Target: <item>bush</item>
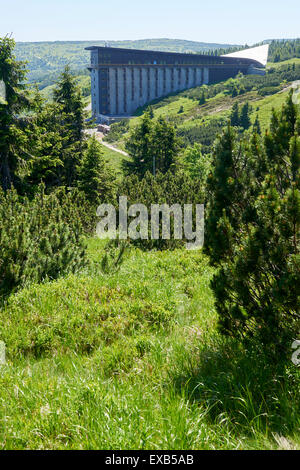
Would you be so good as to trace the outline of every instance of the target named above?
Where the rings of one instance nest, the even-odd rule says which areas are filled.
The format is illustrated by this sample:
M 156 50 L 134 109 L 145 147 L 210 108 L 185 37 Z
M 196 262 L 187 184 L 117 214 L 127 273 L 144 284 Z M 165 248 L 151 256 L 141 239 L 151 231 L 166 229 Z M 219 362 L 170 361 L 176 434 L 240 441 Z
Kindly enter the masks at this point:
M 7 295 L 28 282 L 39 282 L 46 278 L 54 279 L 66 273 L 75 271 L 84 265 L 85 253 L 83 238 L 83 230 L 76 210 L 69 195 L 60 193 L 61 202 L 55 194 L 48 196 L 44 193 L 44 189 L 42 186 L 32 202 L 26 197 L 21 200 L 14 189 L 5 193 L 0 191 L 0 294 Z

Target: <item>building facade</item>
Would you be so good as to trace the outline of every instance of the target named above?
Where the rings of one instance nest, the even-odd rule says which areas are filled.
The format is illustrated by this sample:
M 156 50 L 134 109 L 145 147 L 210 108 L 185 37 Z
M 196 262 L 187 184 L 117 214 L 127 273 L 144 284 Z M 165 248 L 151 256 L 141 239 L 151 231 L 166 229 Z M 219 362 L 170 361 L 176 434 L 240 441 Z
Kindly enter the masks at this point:
M 186 54 L 103 47 L 92 46 L 87 48 L 91 53 L 91 63 L 89 67 L 91 74 L 92 112 L 94 118 L 99 122 L 108 121 L 112 118 L 130 117 L 137 109 L 156 99 L 161 98 L 169 94 L 210 83 L 215 83 L 235 76 L 240 72 L 247 74 L 255 69 L 261 69 L 262 64 L 252 59 L 223 56 L 212 56 L 193 54 Z

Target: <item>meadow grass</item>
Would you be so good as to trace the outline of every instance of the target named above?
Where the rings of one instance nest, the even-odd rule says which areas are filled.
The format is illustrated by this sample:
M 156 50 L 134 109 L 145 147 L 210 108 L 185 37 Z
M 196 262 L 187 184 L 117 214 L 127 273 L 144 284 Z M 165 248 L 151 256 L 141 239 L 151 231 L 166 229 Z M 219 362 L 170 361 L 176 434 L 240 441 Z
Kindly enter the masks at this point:
M 119 180 L 122 176 L 123 172 L 122 166 L 124 161 L 128 159 L 130 157 L 128 157 L 103 145 L 101 145 L 101 149 L 103 153 L 104 158 L 110 165 L 115 171 Z
M 287 100 L 288 94 L 291 90 L 286 90 L 264 98 L 256 101 L 255 103 L 252 103 L 253 109 L 251 116 L 252 123 L 254 123 L 257 114 L 259 119 L 262 131 L 268 129 L 270 125 L 270 119 L 272 114 L 272 110 L 279 111 Z
M 30 286 L 11 296 L 1 310 L 0 338 L 6 342 L 7 364 L 0 368 L 0 447 L 4 449 L 257 449 L 299 448 L 299 373 L 292 363 L 283 369 L 266 363 L 262 351 L 246 349 L 219 336 L 213 296 L 209 286 L 213 271 L 203 253 L 183 250 L 159 252 L 144 252 L 131 247 L 119 271 L 106 274 L 101 271 L 104 243 L 91 238 L 88 242 L 90 264 L 81 272 L 53 282 Z
M 285 65 L 289 65 L 298 64 L 300 63 L 300 58 L 293 58 L 284 61 L 278 62 L 268 62 L 267 67 L 268 68 L 279 68 Z

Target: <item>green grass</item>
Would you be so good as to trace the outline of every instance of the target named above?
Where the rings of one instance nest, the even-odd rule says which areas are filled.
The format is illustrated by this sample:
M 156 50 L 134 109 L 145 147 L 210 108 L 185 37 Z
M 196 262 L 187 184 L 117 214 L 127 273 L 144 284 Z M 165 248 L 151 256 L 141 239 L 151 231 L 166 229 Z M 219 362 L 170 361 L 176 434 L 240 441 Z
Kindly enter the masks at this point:
M 279 68 L 285 65 L 299 64 L 300 62 L 300 58 L 294 58 L 279 62 L 268 62 L 268 68 Z
M 286 100 L 289 92 L 289 90 L 288 90 L 269 96 L 268 96 L 260 100 L 255 101 L 255 103 L 252 103 L 253 109 L 251 118 L 254 124 L 257 113 L 259 118 L 262 130 L 264 130 L 268 128 L 270 124 L 270 120 L 273 108 L 278 111 L 282 106 Z
M 83 272 L 52 282 L 29 286 L 11 297 L 1 311 L 0 336 L 7 346 L 7 365 L 0 368 L 0 448 L 7 449 L 263 449 L 299 447 L 299 375 L 292 364 L 280 372 L 266 364 L 260 352 L 244 350 L 233 342 L 220 337 L 217 331 L 213 297 L 209 284 L 213 271 L 203 253 L 181 250 L 158 252 L 145 252 L 132 248 L 128 251 L 120 271 L 104 275 L 100 267 L 105 243 L 91 238 L 88 242 L 90 264 Z M 111 257 L 116 254 L 112 248 Z
M 122 166 L 123 162 L 129 158 L 122 154 L 107 147 L 103 145 L 101 146 L 104 157 L 111 166 L 116 172 L 119 179 L 122 178 L 123 173 Z

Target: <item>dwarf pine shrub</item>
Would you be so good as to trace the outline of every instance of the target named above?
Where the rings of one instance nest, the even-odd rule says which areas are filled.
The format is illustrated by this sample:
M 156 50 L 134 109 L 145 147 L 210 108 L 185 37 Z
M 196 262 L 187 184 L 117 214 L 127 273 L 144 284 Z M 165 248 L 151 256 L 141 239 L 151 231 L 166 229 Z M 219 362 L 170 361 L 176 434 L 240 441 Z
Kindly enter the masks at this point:
M 61 275 L 77 270 L 84 264 L 85 254 L 82 225 L 76 214 L 75 208 L 72 204 L 71 197 L 66 194 L 59 199 L 56 194 L 46 195 L 42 186 L 39 191 L 31 202 L 27 197 L 21 199 L 14 189 L 5 192 L 0 191 L 0 294 L 5 295 L 9 294 L 27 282 L 39 282 L 46 278 L 55 279 Z

